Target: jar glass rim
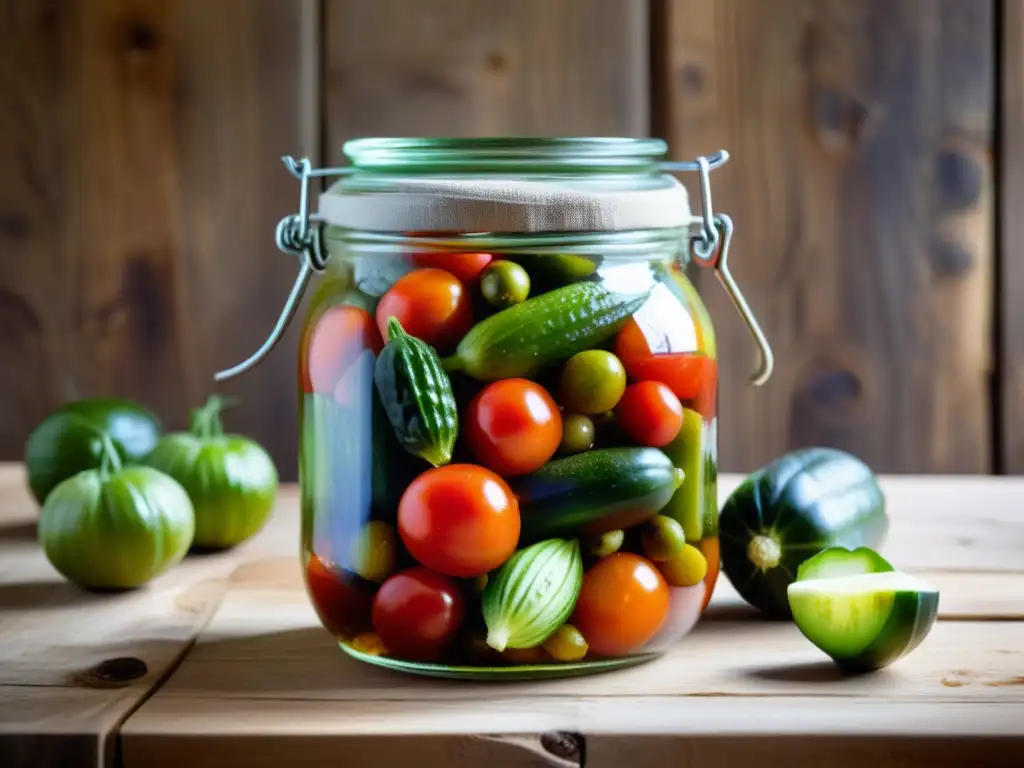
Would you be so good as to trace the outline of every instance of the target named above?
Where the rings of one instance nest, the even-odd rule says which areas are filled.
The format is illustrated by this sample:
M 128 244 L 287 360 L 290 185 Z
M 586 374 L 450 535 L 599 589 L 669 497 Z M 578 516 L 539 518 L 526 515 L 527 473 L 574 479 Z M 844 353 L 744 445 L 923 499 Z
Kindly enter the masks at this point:
M 654 138 L 608 137 L 525 137 L 380 137 L 352 139 L 343 144 L 343 152 L 357 171 L 414 173 L 460 170 L 482 172 L 490 170 L 527 169 L 567 173 L 580 172 L 589 173 L 621 170 L 631 172 L 657 170 L 657 165 L 667 152 L 667 142 Z

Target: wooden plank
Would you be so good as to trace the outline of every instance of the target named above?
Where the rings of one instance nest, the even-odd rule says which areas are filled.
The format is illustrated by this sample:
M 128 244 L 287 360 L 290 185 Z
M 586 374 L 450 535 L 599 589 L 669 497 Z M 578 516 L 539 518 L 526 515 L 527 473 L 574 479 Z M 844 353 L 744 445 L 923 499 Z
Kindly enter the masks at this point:
M 501 687 L 500 701 L 493 700 L 494 687 L 439 683 L 385 673 L 347 660 L 318 625 L 303 589 L 297 555 L 299 508 L 296 486 L 285 486 L 276 513 L 261 535 L 232 553 L 190 559 L 135 594 L 88 595 L 61 581 L 34 544 L 35 514 L 21 465 L 0 465 L 0 765 L 69 765 L 72 754 L 91 766 L 109 753 L 111 733 L 172 668 L 175 673 L 124 726 L 127 766 L 155 760 L 250 760 L 263 766 L 289 749 L 299 750 L 308 765 L 320 764 L 343 748 L 358 764 L 377 751 L 394 765 L 412 748 L 442 757 L 457 754 L 527 764 L 551 738 L 542 735 L 564 727 L 587 732 L 588 758 L 645 748 L 629 734 L 598 748 L 597 736 L 624 728 L 615 711 L 635 711 L 666 739 L 650 742 L 662 750 L 704 727 L 702 739 L 712 739 L 714 717 L 695 724 L 690 718 L 708 702 L 728 699 L 738 711 L 756 707 L 758 697 L 790 701 L 778 727 L 798 729 L 807 696 L 843 701 L 843 713 L 866 699 L 886 703 L 896 728 L 911 733 L 924 718 L 991 735 L 1001 732 L 1002 714 L 1022 702 L 1018 681 L 1024 623 L 1007 620 L 1021 615 L 1024 587 L 1018 554 L 1024 546 L 1024 478 L 883 477 L 893 525 L 887 555 L 938 584 L 943 594 L 943 620 L 917 652 L 878 677 L 836 681 L 821 656 L 789 626 L 754 621 L 722 579 L 707 621 L 664 660 L 631 671 L 577 680 Z M 429 717 L 443 716 L 457 730 L 417 739 Z M 141 668 L 134 662 L 103 663 L 123 658 L 140 659 L 146 670 L 138 679 L 110 680 L 110 670 L 130 675 Z M 383 723 L 408 732 L 409 739 L 381 741 Z M 882 748 L 878 734 L 856 742 L 866 755 Z M 722 499 L 740 482 L 738 475 L 721 476 Z M 858 725 L 868 731 L 881 721 L 869 713 Z M 179 667 L 178 659 L 197 636 L 201 638 Z M 483 734 L 518 730 L 519 735 L 492 738 Z M 924 715 L 921 702 L 942 704 Z M 964 530 L 965 509 L 971 511 L 971 526 Z M 911 753 L 926 756 L 931 746 L 923 746 Z
M 1000 162 L 1001 186 L 1000 192 L 999 271 L 1000 310 L 999 321 L 1000 354 L 999 391 L 1001 410 L 998 420 L 1002 471 L 1012 474 L 1024 473 L 1024 307 L 1019 299 L 1024 286 L 1024 216 L 1019 215 L 1024 203 L 1024 2 L 1020 0 L 1003 0 L 1000 33 L 1002 40 L 1000 111 L 1001 131 Z
M 825 656 L 806 640 L 791 622 L 765 622 L 749 611 L 740 610 L 727 589 L 716 594 L 706 620 L 661 659 L 622 673 L 518 685 L 500 691 L 503 698 L 674 696 L 825 696 L 838 698 L 883 697 L 895 700 L 925 698 L 938 704 L 965 700 L 1024 704 L 1024 681 L 1020 680 L 1019 650 L 1024 647 L 1024 621 L 940 621 L 919 649 L 883 674 L 842 679 Z M 233 727 L 230 715 L 236 699 L 268 699 L 281 702 L 282 712 L 295 700 L 369 701 L 487 699 L 496 688 L 492 683 L 445 683 L 394 674 L 347 658 L 322 629 L 292 568 L 286 578 L 266 579 L 258 586 L 238 577 L 188 657 L 156 695 L 151 716 L 148 703 L 139 713 L 142 719 L 159 719 L 160 702 L 167 699 L 222 699 L 212 710 L 224 713 L 227 727 Z M 971 648 L 971 659 L 964 659 L 964 648 Z
M 297 542 L 294 487 L 283 490 L 282 514 L 274 515 L 265 534 L 231 552 L 203 557 L 192 557 L 138 591 L 119 594 L 86 593 L 63 580 L 49 564 L 36 542 L 35 524 L 38 512 L 28 493 L 21 465 L 0 464 L 0 764 L 7 768 L 30 766 L 34 768 L 108 765 L 112 757 L 112 735 L 137 704 L 153 690 L 186 651 L 224 593 L 239 562 L 265 557 L 268 549 L 283 545 L 274 530 L 282 530 Z
M 0 246 L 5 254 L 0 279 L 0 397 L 9 407 L 0 412 L 0 458 L 21 458 L 25 436 L 46 413 L 68 398 L 114 393 L 150 404 L 171 427 L 184 425 L 188 409 L 213 389 L 212 373 L 239 361 L 259 345 L 272 325 L 294 275 L 295 263 L 277 252 L 272 239 L 276 220 L 297 207 L 297 188 L 280 164 L 280 154 L 302 152 L 304 104 L 299 86 L 301 16 L 315 11 L 316 1 L 235 0 L 213 3 L 196 0 L 111 0 L 28 3 L 5 0 L 0 6 L 0 138 L 0 164 L 7 170 L 0 180 Z M 295 331 L 275 357 L 257 373 L 227 385 L 244 402 L 229 418 L 231 428 L 252 434 L 268 445 L 286 478 L 295 478 L 296 446 L 294 379 Z
M 328 160 L 340 162 L 342 141 L 357 136 L 517 135 L 646 135 L 648 131 L 648 58 L 647 3 L 641 0 L 565 0 L 557 3 L 535 0 L 508 3 L 501 0 L 444 0 L 424 5 L 397 0 L 326 0 L 326 71 L 324 81 L 327 117 Z
M 1024 703 L 1020 661 L 1024 639 L 1024 578 L 1018 554 L 1024 543 L 1024 479 L 884 477 L 882 481 L 893 525 L 886 554 L 940 587 L 942 618 L 917 651 L 878 674 L 844 678 L 791 624 L 759 620 L 722 578 L 705 621 L 662 659 L 628 670 L 589 677 L 510 685 L 437 681 L 392 673 L 348 659 L 317 622 L 290 551 L 268 552 L 234 570 L 230 590 L 175 675 L 126 722 L 121 735 L 125 765 L 173 765 L 187 758 L 197 767 L 230 764 L 264 766 L 298 759 L 303 766 L 333 765 L 342 753 L 348 765 L 403 765 L 413 753 L 422 765 L 577 765 L 582 753 L 588 765 L 656 764 L 685 755 L 688 762 L 723 766 L 765 758 L 794 765 L 953 765 L 977 758 L 987 765 L 1014 765 L 1024 753 L 1018 714 Z M 737 486 L 740 476 L 721 476 L 722 499 Z
M 990 0 L 873 0 L 851 4 L 842 0 L 670 0 L 663 19 L 656 96 L 665 104 L 654 132 L 665 135 L 678 159 L 727 147 L 734 159 L 713 177 L 715 208 L 737 221 L 733 270 L 775 349 L 778 366 L 773 380 L 761 390 L 746 385 L 754 354 L 747 331 L 718 287 L 702 279 L 723 349 L 719 434 L 723 469 L 746 472 L 789 448 L 813 444 L 835 445 L 854 452 L 882 472 L 989 472 L 992 467 L 989 380 L 991 373 L 992 254 L 993 4 Z
M 295 701 L 284 719 L 276 702 L 241 700 L 236 703 L 238 729 L 225 739 L 221 720 L 209 716 L 209 703 L 197 698 L 166 707 L 160 731 L 140 732 L 134 718 L 126 726 L 122 742 L 125 768 L 178 766 L 183 754 L 195 768 L 243 765 L 265 768 L 286 764 L 308 768 L 336 765 L 341 754 L 347 766 L 405 766 L 414 754 L 417 766 L 585 766 L 659 765 L 673 763 L 726 766 L 754 763 L 803 767 L 858 768 L 866 764 L 888 768 L 924 768 L 939 765 L 1019 766 L 1024 750 L 1017 708 L 993 704 L 951 704 L 937 707 L 926 701 L 891 703 L 877 700 L 844 702 L 840 712 L 834 700 L 818 698 L 769 699 L 724 697 L 683 700 L 667 697 L 576 699 L 568 703 L 557 698 L 509 699 L 502 697 L 437 703 L 423 699 L 379 703 Z M 586 760 L 560 758 L 566 732 Z M 438 719 L 446 723 L 443 731 L 436 730 Z

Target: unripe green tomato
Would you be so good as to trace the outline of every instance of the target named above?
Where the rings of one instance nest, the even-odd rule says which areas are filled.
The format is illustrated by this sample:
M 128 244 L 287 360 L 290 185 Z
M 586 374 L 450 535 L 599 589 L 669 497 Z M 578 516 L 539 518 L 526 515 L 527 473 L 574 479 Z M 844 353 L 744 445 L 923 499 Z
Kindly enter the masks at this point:
M 185 489 L 172 478 L 150 467 L 132 466 L 108 472 L 104 469 L 83 471 L 59 483 L 48 495 L 42 509 L 38 525 L 38 537 L 43 550 L 52 565 L 68 580 L 88 589 L 129 589 L 138 587 L 181 561 L 192 543 L 195 527 L 194 511 Z
M 511 261 L 497 260 L 490 263 L 482 272 L 480 286 L 481 292 L 486 301 L 495 307 L 504 308 L 523 302 L 528 298 L 531 286 L 529 275 L 523 267 Z
M 199 549 L 223 549 L 232 547 L 250 538 L 263 528 L 274 506 L 279 483 L 277 470 L 269 454 L 256 442 L 244 436 L 224 434 L 220 426 L 219 415 L 221 404 L 219 398 L 211 398 L 210 403 L 195 412 L 190 432 L 169 434 L 160 439 L 156 447 L 146 458 L 145 463 L 175 478 L 187 491 L 195 511 L 195 547 Z
M 593 415 L 611 411 L 618 403 L 626 389 L 626 371 L 620 360 L 611 352 L 596 349 L 583 351 L 571 357 L 566 363 L 562 371 L 559 383 L 560 404 L 569 412 Z

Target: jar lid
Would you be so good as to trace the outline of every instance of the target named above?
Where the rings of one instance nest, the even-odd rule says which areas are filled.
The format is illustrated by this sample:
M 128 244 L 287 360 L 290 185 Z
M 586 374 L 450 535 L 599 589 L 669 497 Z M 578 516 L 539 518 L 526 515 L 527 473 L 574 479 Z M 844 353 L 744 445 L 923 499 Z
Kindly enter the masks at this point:
M 319 196 L 319 219 L 339 227 L 384 232 L 472 232 L 515 233 L 605 231 L 685 227 L 692 223 L 687 189 L 658 165 L 667 148 L 660 139 L 597 137 L 559 138 L 529 137 L 469 138 L 369 138 L 346 141 L 343 150 L 352 163 L 347 174 Z

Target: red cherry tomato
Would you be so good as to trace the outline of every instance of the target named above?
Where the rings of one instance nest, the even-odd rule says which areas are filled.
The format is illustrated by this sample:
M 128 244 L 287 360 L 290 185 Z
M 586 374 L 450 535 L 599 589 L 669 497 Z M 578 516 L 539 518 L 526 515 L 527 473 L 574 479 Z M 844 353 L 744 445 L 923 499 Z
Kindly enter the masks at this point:
M 631 553 L 619 552 L 597 562 L 584 576 L 581 591 L 570 622 L 583 634 L 591 651 L 601 656 L 614 657 L 627 655 L 641 649 L 660 629 L 668 614 L 670 596 L 667 583 L 659 571 L 647 559 Z
M 683 424 L 683 409 L 679 400 L 666 385 L 655 381 L 643 381 L 628 387 L 615 409 L 617 423 L 624 433 L 641 445 L 659 447 L 669 444 L 678 434 Z
M 669 335 L 647 335 L 634 318 L 630 318 L 616 337 L 615 351 L 631 378 L 637 381 L 658 381 L 667 385 L 681 401 L 700 400 L 706 405 L 713 405 L 713 395 L 709 399 L 708 390 L 714 388 L 717 375 L 717 367 L 715 359 L 705 354 L 679 347 L 693 341 L 688 337 L 684 339 L 674 339 Z M 701 410 L 705 416 L 712 415 Z
M 306 565 L 305 578 L 308 594 L 322 624 L 331 634 L 350 637 L 370 629 L 373 594 L 369 587 L 361 584 L 356 576 L 341 569 L 327 564 L 318 555 L 310 554 Z
M 388 317 L 396 317 L 407 333 L 420 339 L 440 350 L 452 349 L 472 325 L 472 313 L 469 293 L 455 276 L 444 270 L 428 268 L 413 271 L 399 278 L 379 301 L 376 312 L 376 323 L 383 339 L 387 339 Z
M 475 281 L 483 270 L 492 260 L 492 255 L 484 253 L 417 253 L 412 255 L 410 261 L 416 268 L 434 268 L 448 271 L 465 284 L 469 284 Z
M 489 572 L 503 563 L 515 552 L 520 532 L 520 514 L 517 500 L 504 479 L 487 469 L 469 464 L 451 464 L 428 470 L 417 477 L 404 492 L 399 502 L 398 527 L 403 544 L 413 557 L 428 568 L 451 577 L 470 578 Z
M 370 350 L 375 355 L 380 353 L 383 343 L 373 319 L 365 309 L 348 305 L 337 305 L 329 308 L 316 320 L 304 339 L 299 372 L 304 392 L 332 395 L 339 381 L 363 352 Z
M 400 658 L 423 661 L 434 661 L 441 657 L 456 635 L 465 614 L 464 598 L 456 585 L 451 579 L 423 567 L 415 567 L 393 575 L 383 582 L 373 601 L 372 614 L 373 626 L 388 652 Z
M 657 381 L 667 385 L 677 398 L 684 401 L 697 398 L 709 388 L 714 386 L 716 375 L 716 363 L 714 359 L 698 353 L 679 353 L 677 354 L 657 355 L 635 362 L 632 367 L 631 376 L 640 381 Z
M 501 475 L 508 477 L 529 473 L 543 466 L 556 453 L 562 437 L 562 418 L 556 402 L 542 386 L 526 379 L 513 378 L 494 382 L 485 387 L 470 403 L 466 429 L 467 443 L 477 460 Z

